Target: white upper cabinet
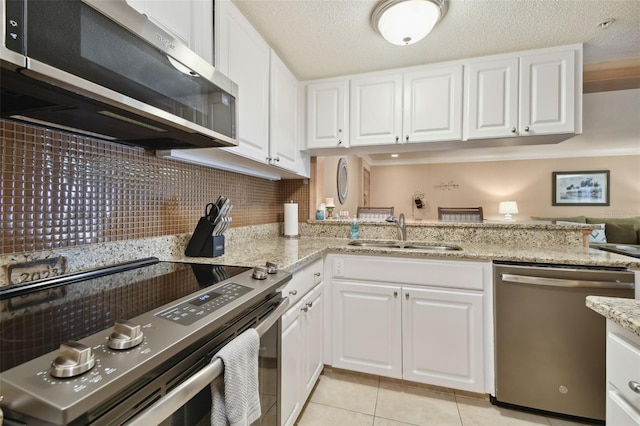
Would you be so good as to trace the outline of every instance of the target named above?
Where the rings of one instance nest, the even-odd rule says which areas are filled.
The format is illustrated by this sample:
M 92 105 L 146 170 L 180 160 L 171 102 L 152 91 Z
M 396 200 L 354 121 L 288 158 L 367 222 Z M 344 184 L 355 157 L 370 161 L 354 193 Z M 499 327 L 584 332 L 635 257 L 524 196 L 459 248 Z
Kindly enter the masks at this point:
M 403 137 L 405 142 L 441 141 L 462 139 L 462 119 L 463 99 L 462 95 L 463 83 L 463 65 L 458 65 L 453 67 L 433 68 L 404 73 L 404 80 Z
M 238 116 L 237 121 L 239 137 L 239 146 L 224 149 L 239 155 L 264 163 L 269 156 L 269 118 L 270 48 L 260 35 L 234 5 L 229 1 L 216 1 L 216 67 L 238 85 Z
M 270 130 L 268 163 L 292 171 L 297 171 L 300 154 L 298 144 L 298 82 L 296 78 L 277 55 L 271 50 L 270 87 Z
M 318 83 L 312 83 L 307 86 L 307 149 L 322 148 L 348 147 L 348 118 L 349 80 L 344 80 Z
M 518 118 L 518 58 L 506 58 L 508 59 L 477 62 L 473 62 L 468 65 L 467 80 L 468 87 L 467 94 L 467 107 L 466 128 L 468 132 L 467 137 L 471 139 L 480 138 L 490 138 L 510 136 L 517 136 Z
M 575 66 L 575 51 L 564 51 L 562 52 L 522 56 L 520 60 L 520 111 L 519 130 L 520 134 L 533 135 L 569 133 L 576 133 L 575 106 L 576 97 L 575 84 L 576 79 Z
M 126 0 L 128 4 L 141 13 L 147 16 L 150 20 L 163 29 L 181 40 L 192 50 L 213 65 L 213 1 L 185 0 Z
M 465 139 L 477 139 L 576 133 L 582 133 L 581 118 L 582 83 L 581 48 L 571 46 L 569 47 L 515 55 L 502 55 L 496 58 L 484 58 L 470 62 L 467 67 L 467 105 L 465 121 Z
M 352 146 L 382 145 L 450 140 L 460 140 L 462 136 L 462 111 L 463 65 L 445 67 L 425 67 L 412 71 L 388 75 L 351 79 L 351 123 L 350 142 Z
M 350 83 L 350 146 L 383 145 L 399 143 L 402 133 L 402 74 L 387 75 L 352 79 Z

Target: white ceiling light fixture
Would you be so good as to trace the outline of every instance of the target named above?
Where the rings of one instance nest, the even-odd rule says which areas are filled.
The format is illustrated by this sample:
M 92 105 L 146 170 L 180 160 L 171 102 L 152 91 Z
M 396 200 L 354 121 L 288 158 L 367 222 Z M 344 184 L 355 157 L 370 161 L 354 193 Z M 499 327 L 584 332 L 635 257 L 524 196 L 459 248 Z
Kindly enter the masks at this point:
M 377 4 L 372 13 L 371 20 L 373 28 L 377 31 L 389 42 L 396 45 L 407 45 L 415 43 L 425 37 L 442 18 L 446 14 L 448 7 L 448 0 L 384 0 Z

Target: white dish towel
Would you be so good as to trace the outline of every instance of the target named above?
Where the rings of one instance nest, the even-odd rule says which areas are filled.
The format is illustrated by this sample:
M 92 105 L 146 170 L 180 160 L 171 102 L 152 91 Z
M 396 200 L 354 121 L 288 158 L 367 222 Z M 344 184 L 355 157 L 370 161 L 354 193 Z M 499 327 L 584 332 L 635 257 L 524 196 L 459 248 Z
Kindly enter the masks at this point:
M 260 339 L 258 333 L 254 328 L 250 328 L 223 347 L 216 355 L 223 361 L 225 373 L 212 382 L 211 387 L 212 399 L 211 422 L 212 426 L 247 426 L 256 420 L 260 418 L 261 412 L 260 401 L 258 389 L 258 359 Z

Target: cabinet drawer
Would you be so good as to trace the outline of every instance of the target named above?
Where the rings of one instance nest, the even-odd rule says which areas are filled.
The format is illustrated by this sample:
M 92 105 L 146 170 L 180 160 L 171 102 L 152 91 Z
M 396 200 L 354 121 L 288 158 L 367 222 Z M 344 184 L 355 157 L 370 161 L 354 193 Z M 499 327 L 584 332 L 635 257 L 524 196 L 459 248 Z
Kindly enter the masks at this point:
M 283 296 L 288 296 L 292 305 L 296 303 L 307 293 L 320 282 L 322 281 L 323 259 L 318 259 L 312 263 L 293 273 L 293 277 L 285 287 L 282 292 Z
M 396 283 L 478 290 L 483 290 L 485 263 L 465 261 L 439 260 L 414 260 L 395 258 L 387 258 L 360 256 L 339 256 L 333 259 L 333 277 L 341 279 L 363 280 L 371 282 Z
M 606 423 L 614 426 L 618 425 L 633 426 L 640 426 L 640 414 L 630 406 L 627 403 L 616 390 L 609 390 L 607 395 L 606 408 Z
M 608 364 L 607 375 L 607 379 L 611 386 L 615 388 L 621 397 L 629 403 L 635 410 L 640 411 L 640 393 L 635 392 L 629 387 L 630 382 L 640 383 L 640 347 L 632 342 L 638 337 L 616 325 L 608 326 L 607 341 L 607 358 Z

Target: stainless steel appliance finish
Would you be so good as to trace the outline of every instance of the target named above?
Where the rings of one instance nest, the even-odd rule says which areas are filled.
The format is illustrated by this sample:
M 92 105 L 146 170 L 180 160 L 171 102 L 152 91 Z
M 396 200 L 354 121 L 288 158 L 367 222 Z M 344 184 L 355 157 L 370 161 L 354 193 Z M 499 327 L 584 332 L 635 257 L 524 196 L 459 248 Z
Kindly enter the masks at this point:
M 582 268 L 571 266 L 523 264 L 494 264 L 496 373 L 496 390 L 492 402 L 599 421 L 605 420 L 606 383 L 605 368 L 605 319 L 585 306 L 585 296 L 593 295 L 634 298 L 634 274 L 625 270 Z
M 274 424 L 278 421 L 280 318 L 289 301 L 281 295 L 280 288 L 291 279 L 291 273 L 275 271 L 263 280 L 253 279 L 253 268 L 166 262 L 150 259 L 96 271 L 96 275 L 82 273 L 21 286 L 12 286 L 0 289 L 2 304 L 0 335 L 2 342 L 2 370 L 0 387 L 5 418 L 32 424 L 176 424 L 191 425 L 207 418 L 211 400 L 209 384 L 222 370 L 214 354 L 227 343 L 250 327 L 256 328 L 261 336 L 260 365 L 260 387 L 263 416 L 258 424 Z M 86 365 L 92 357 L 94 366 Z
M 0 0 L 3 42 L 0 49 L 2 97 L 1 114 L 3 118 L 54 127 L 108 140 L 153 149 L 233 146 L 238 144 L 237 114 L 238 102 L 238 87 L 180 41 L 131 8 L 124 0 Z

